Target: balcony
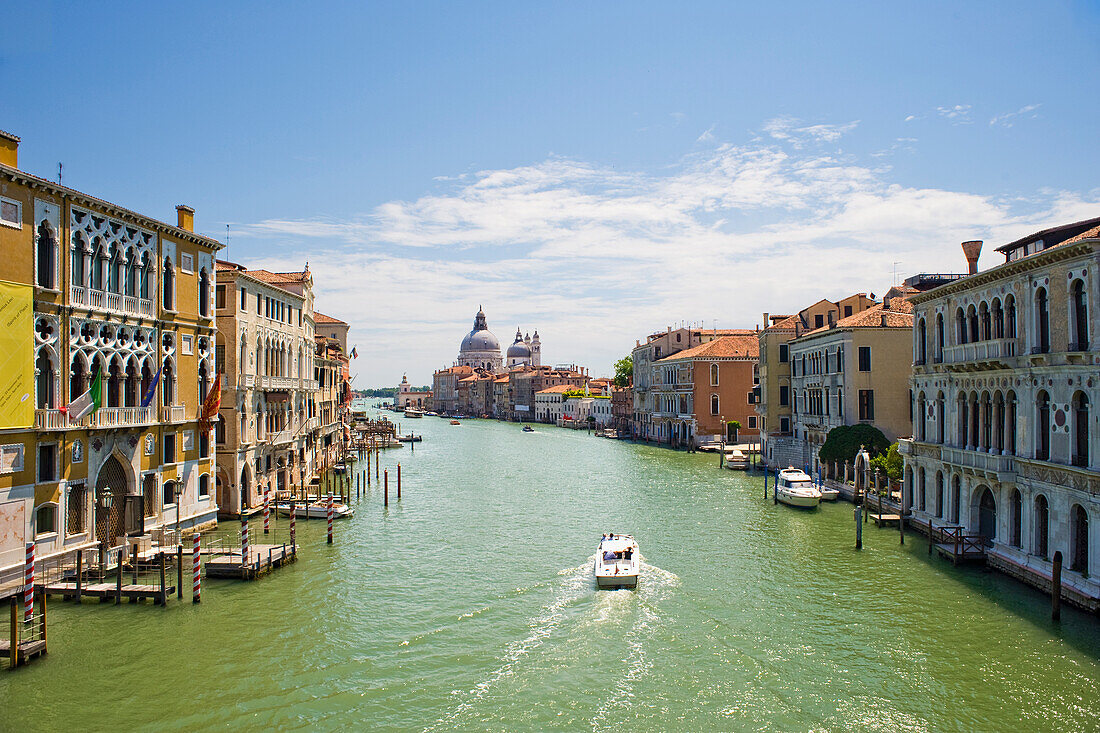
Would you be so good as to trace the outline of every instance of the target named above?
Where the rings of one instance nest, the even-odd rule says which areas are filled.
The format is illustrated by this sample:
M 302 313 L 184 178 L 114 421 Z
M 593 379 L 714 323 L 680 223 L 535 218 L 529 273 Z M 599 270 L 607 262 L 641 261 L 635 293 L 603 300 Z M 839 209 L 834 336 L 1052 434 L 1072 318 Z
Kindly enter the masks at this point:
M 243 388 L 253 388 L 256 383 L 256 375 L 241 375 L 239 381 L 239 386 Z
M 144 426 L 157 424 L 156 408 L 150 407 L 102 407 L 85 420 L 71 421 L 67 413 L 56 409 L 38 409 L 35 413 L 34 429 L 43 431 L 56 430 L 67 430 L 85 428 L 111 428 Z
M 70 305 L 83 307 L 126 315 L 139 316 L 151 318 L 156 317 L 153 300 L 93 289 L 73 285 L 70 289 Z
M 185 405 L 174 405 L 172 406 L 165 406 L 161 407 L 161 422 L 171 424 L 185 422 Z
M 1016 474 L 1016 457 L 967 449 L 942 446 L 941 451 L 941 461 L 962 468 L 964 472 L 983 476 L 1000 481 L 1014 481 Z
M 301 382 L 299 378 L 291 377 L 261 375 L 257 377 L 260 387 L 266 390 L 283 391 L 298 389 Z
M 966 371 L 1012 366 L 1010 360 L 1016 356 L 1016 344 L 1015 339 L 993 339 L 946 347 L 943 351 L 943 363 L 952 369 Z

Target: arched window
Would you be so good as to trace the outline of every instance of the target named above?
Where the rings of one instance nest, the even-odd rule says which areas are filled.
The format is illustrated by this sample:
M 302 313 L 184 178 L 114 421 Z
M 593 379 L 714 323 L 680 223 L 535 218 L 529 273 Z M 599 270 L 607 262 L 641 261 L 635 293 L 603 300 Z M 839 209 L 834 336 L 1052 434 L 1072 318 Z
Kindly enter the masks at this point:
M 969 408 L 966 393 L 960 392 L 957 399 L 957 447 L 966 447 L 968 444 Z
M 173 310 L 175 306 L 174 275 L 174 269 L 170 258 L 166 258 L 164 262 L 162 280 L 162 304 L 165 309 Z
M 1006 396 L 1005 403 L 1005 430 L 1006 434 L 1005 441 L 1006 446 L 1005 450 L 1011 455 L 1017 455 L 1017 434 L 1016 430 L 1017 412 L 1017 403 L 1014 391 L 1009 391 Z
M 1088 533 L 1088 515 L 1085 509 L 1079 504 L 1074 504 L 1071 510 L 1071 530 L 1072 540 L 1070 570 L 1084 574 L 1088 574 L 1088 554 L 1089 550 Z
M 1036 318 L 1037 340 L 1034 353 L 1048 353 L 1050 350 L 1050 341 L 1049 318 L 1048 295 L 1045 288 L 1039 287 L 1035 296 L 1035 308 Z
M 1017 338 L 1017 322 L 1015 302 L 1014 297 L 1010 295 L 1005 298 L 1005 337 L 1011 339 Z
M 711 386 L 719 386 L 719 371 L 718 364 L 710 364 L 710 382 Z
M 964 311 L 961 306 L 956 309 L 956 344 L 960 345 L 968 342 L 968 332 L 966 319 Z
M 1020 491 L 1014 488 L 1011 494 L 1009 506 L 1010 516 L 1010 532 L 1009 541 L 1010 545 L 1017 548 L 1021 547 L 1022 521 L 1022 499 Z
M 122 404 L 126 407 L 137 407 L 139 398 L 138 392 L 139 377 L 135 359 L 131 359 L 126 366 L 123 388 L 123 397 Z
M 56 378 L 56 371 L 48 352 L 44 348 L 39 350 L 38 356 L 35 362 L 36 390 L 36 404 L 38 409 L 47 409 L 54 408 L 56 404 L 55 382 Z
M 987 304 L 982 302 L 979 309 L 980 335 L 981 340 L 988 340 L 992 338 L 992 323 L 989 308 Z
M 101 243 L 97 248 L 92 260 L 91 285 L 92 289 L 100 290 L 104 290 L 104 277 L 107 265 L 107 255 Z
M 935 514 L 937 518 L 942 518 L 944 513 L 944 502 L 945 494 L 944 477 L 941 471 L 936 473 L 936 489 Z
M 204 267 L 200 272 L 199 277 L 199 312 L 201 316 L 208 317 L 210 312 L 210 286 L 208 273 Z
M 979 339 L 979 334 L 978 317 L 977 312 L 974 306 L 970 305 L 967 310 L 968 336 L 968 342 L 977 342 Z
M 48 534 L 57 532 L 57 503 L 44 503 L 37 508 L 35 512 L 35 534 L 38 535 Z
M 936 346 L 935 359 L 936 363 L 942 363 L 943 359 L 943 350 L 945 345 L 944 322 L 942 314 L 937 314 L 936 319 Z
M 1035 498 L 1035 506 L 1034 510 L 1035 522 L 1034 548 L 1035 554 L 1046 559 L 1049 553 L 1049 506 L 1047 498 L 1041 494 Z
M 955 476 L 952 483 L 952 492 L 950 510 L 950 522 L 958 526 L 960 517 L 961 491 L 961 481 L 959 477 Z
M 1041 460 L 1049 460 L 1050 452 L 1050 403 L 1048 393 L 1043 389 L 1037 396 L 1036 403 L 1036 415 L 1035 458 Z
M 1004 338 L 1004 314 L 1001 303 L 1000 298 L 994 298 L 992 306 L 993 330 L 993 338 L 998 339 Z
M 125 264 L 125 295 L 132 297 L 136 297 L 137 293 L 138 269 L 138 265 L 135 252 L 132 249 L 127 252 Z
M 711 394 L 711 415 L 719 415 L 719 396 L 716 394 Z
M 86 277 L 87 278 L 85 263 L 86 254 L 85 249 L 86 245 L 82 236 L 78 234 L 73 237 L 73 242 L 71 252 L 71 284 L 80 287 L 87 287 Z
M 945 429 L 946 425 L 945 406 L 945 398 L 942 391 L 937 394 L 936 405 L 937 443 L 943 444 L 945 441 Z
M 175 401 L 175 378 L 173 365 L 170 360 L 165 360 L 161 380 L 161 390 L 164 406 L 172 406 Z
M 1077 278 L 1071 286 L 1071 325 L 1073 329 L 1070 337 L 1074 340 L 1069 350 L 1076 351 L 1089 351 L 1089 340 L 1087 298 L 1083 280 Z
M 164 506 L 172 505 L 176 503 L 176 497 L 175 493 L 176 485 L 175 481 L 165 481 L 162 488 L 162 501 Z
M 1074 435 L 1072 445 L 1073 449 L 1072 462 L 1074 466 L 1087 467 L 1090 462 L 1089 449 L 1090 443 L 1089 416 L 1089 398 L 1083 391 L 1078 391 L 1073 396 L 1072 401 L 1073 419 L 1072 426 Z
M 925 469 L 921 467 L 918 473 L 918 509 L 922 512 L 926 511 L 926 474 Z
M 49 223 L 43 220 L 37 230 L 37 277 L 36 282 L 40 287 L 49 288 L 55 287 L 56 278 L 57 240 Z
M 70 387 L 69 389 L 70 401 L 74 400 L 85 392 L 86 388 L 85 384 L 86 376 L 85 364 L 82 357 L 79 352 L 73 355 L 70 371 Z
M 927 339 L 925 319 L 921 318 L 918 323 L 917 344 L 917 365 L 924 365 L 926 360 L 926 347 Z
M 918 440 L 922 441 L 926 440 L 927 406 L 926 405 L 925 395 L 922 391 L 918 396 L 917 401 L 917 413 L 916 418 Z
M 198 485 L 198 497 L 208 497 L 210 492 L 209 489 L 209 484 L 210 478 L 209 474 L 203 474 L 199 476 Z
M 150 297 L 150 282 L 152 275 L 152 269 L 149 260 L 149 253 L 144 253 L 141 258 L 140 273 L 140 284 L 139 293 L 141 298 L 148 300 Z

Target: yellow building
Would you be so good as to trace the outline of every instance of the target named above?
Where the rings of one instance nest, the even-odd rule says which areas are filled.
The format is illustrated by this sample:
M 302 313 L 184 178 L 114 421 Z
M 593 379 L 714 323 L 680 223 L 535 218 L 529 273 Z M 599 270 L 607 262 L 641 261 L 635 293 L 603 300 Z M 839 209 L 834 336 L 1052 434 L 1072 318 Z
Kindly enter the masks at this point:
M 0 582 L 22 565 L 25 542 L 36 541 L 38 557 L 90 547 L 118 545 L 126 536 L 153 533 L 164 527 L 204 525 L 216 521 L 211 430 L 199 430 L 198 415 L 215 377 L 214 258 L 221 243 L 193 232 L 194 210 L 178 205 L 176 225 L 170 225 L 22 171 L 17 168 L 18 137 L 0 132 L 0 249 L 4 254 L 2 307 L 9 308 L 0 377 L 13 401 L 0 415 Z M 63 409 L 89 389 L 102 372 L 102 407 L 77 422 Z M 20 298 L 33 305 L 29 311 L 18 312 Z M 151 403 L 142 407 L 143 396 L 153 387 Z

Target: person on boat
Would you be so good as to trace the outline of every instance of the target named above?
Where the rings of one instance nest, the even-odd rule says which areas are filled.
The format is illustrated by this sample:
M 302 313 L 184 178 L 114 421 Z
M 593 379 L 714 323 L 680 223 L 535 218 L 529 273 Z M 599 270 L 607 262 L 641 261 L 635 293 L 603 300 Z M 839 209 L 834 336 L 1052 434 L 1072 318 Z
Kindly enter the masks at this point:
M 627 560 L 631 559 L 632 552 L 632 548 L 628 548 L 623 551 L 623 558 Z
M 603 560 L 608 561 L 612 561 L 616 559 L 615 553 L 611 551 L 605 551 Z

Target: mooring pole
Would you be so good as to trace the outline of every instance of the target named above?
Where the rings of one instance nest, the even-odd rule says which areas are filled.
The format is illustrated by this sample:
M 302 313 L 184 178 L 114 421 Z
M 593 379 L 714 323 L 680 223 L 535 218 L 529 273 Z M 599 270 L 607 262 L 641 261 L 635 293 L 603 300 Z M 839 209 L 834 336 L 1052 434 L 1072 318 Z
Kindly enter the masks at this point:
M 1059 550 L 1054 554 L 1052 566 L 1052 620 L 1056 621 L 1060 621 L 1061 593 L 1062 554 Z
M 768 494 L 768 477 L 769 471 L 765 469 L 764 474 L 764 498 L 766 501 Z
M 269 534 L 269 488 L 265 485 L 263 493 L 263 534 Z
M 333 496 L 330 490 L 328 495 L 327 512 L 327 544 L 333 544 Z
M 773 484 L 773 505 L 778 505 L 778 493 L 779 471 L 778 467 L 775 472 Z
M 399 462 L 397 465 L 397 499 L 400 500 L 401 498 L 401 485 L 402 487 L 401 478 L 401 465 Z
M 242 514 L 241 523 L 241 542 L 242 564 L 241 562 L 242 577 L 245 577 L 246 568 L 250 560 L 249 537 L 249 530 L 247 517 Z
M 292 552 L 296 555 L 296 503 L 292 498 L 290 505 L 290 541 Z M 308 504 L 307 506 L 307 514 L 308 512 Z
M 33 541 L 26 545 L 23 597 L 24 607 L 23 611 L 24 619 L 24 623 L 30 622 L 32 618 L 33 613 L 35 574 L 35 544 Z M 13 640 L 13 644 L 18 643 Z
M 388 506 L 388 470 L 384 472 L 384 506 Z
M 201 564 L 200 535 L 196 532 L 193 536 L 192 569 L 193 581 L 193 603 L 201 603 Z
M 857 505 L 854 511 L 854 517 L 856 525 L 856 536 L 855 547 L 858 551 L 862 549 L 862 522 L 861 520 L 862 508 Z
M 176 560 L 177 570 L 177 598 L 182 599 L 183 597 L 183 571 L 182 567 L 183 551 L 182 536 L 177 547 L 177 556 Z

